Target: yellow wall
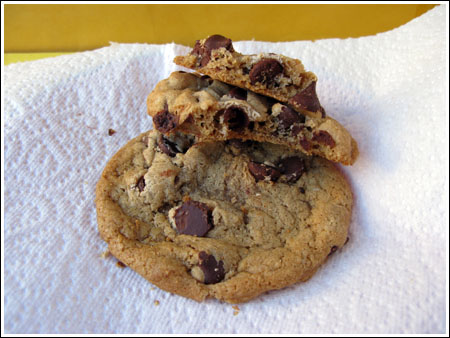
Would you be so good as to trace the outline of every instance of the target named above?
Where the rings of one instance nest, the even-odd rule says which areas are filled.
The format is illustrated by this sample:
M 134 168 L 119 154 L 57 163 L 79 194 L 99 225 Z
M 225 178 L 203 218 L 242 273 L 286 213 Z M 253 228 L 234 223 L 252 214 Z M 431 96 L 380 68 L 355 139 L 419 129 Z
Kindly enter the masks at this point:
M 211 34 L 219 33 L 235 40 L 245 40 L 252 39 L 270 41 L 310 40 L 335 37 L 339 38 L 365 36 L 393 29 L 424 13 L 436 5 L 327 5 L 323 4 L 305 5 L 290 4 L 286 5 L 263 4 L 259 5 L 126 5 L 97 4 L 38 5 L 6 4 L 4 8 L 4 41 L 5 53 L 79 51 L 93 49 L 108 45 L 110 41 L 118 42 L 161 43 L 174 42 L 192 46 L 196 40 Z

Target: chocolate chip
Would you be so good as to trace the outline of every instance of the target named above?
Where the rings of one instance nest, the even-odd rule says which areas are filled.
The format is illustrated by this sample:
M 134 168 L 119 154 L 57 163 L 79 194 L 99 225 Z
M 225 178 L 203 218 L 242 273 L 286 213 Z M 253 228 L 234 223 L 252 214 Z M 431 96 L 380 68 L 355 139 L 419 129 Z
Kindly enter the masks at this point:
M 206 57 L 208 57 L 208 60 L 207 60 L 209 63 L 209 59 L 208 55 L 205 53 L 205 49 L 204 47 L 198 39 L 195 44 L 193 50 L 192 49 L 191 54 L 199 56 L 201 59 L 201 60 L 205 58 Z M 207 63 L 208 62 L 204 63 L 207 64 Z
M 145 181 L 144 176 L 141 176 L 138 180 L 136 184 L 136 185 L 140 192 L 142 192 L 144 189 L 146 185 Z
M 248 168 L 250 172 L 254 177 L 256 181 L 257 182 L 263 180 L 269 179 L 271 181 L 275 182 L 279 177 L 281 173 L 278 169 L 272 166 L 252 161 L 248 163 Z
M 161 132 L 164 133 L 168 132 L 173 129 L 178 125 L 178 122 L 179 118 L 169 112 L 166 105 L 164 109 L 156 114 L 153 118 L 153 121 L 156 129 Z
M 202 271 L 204 275 L 204 284 L 214 284 L 219 282 L 223 280 L 225 276 L 225 272 L 223 263 L 220 259 L 218 263 L 213 255 L 208 255 L 205 251 L 201 251 L 199 254 L 200 263 L 199 266 Z
M 177 153 L 181 152 L 177 149 L 177 145 L 166 138 L 162 135 L 160 135 L 160 137 L 158 139 L 158 145 L 161 151 L 167 155 L 171 157 L 175 157 Z
M 291 133 L 293 136 L 297 136 L 305 127 L 302 125 L 294 125 L 291 130 Z
M 327 132 L 322 130 L 319 131 L 314 133 L 312 139 L 312 141 L 327 145 L 328 146 L 331 148 L 335 147 L 335 142 L 331 135 Z
M 286 176 L 286 178 L 287 182 L 292 183 L 296 182 L 301 176 L 305 171 L 305 166 L 304 162 L 300 157 L 294 156 L 293 157 L 289 157 L 284 159 L 279 162 L 279 167 L 282 174 Z
M 111 136 L 115 134 L 117 132 L 113 129 L 108 129 L 108 135 Z
M 292 124 L 297 123 L 304 123 L 306 118 L 302 115 L 301 115 L 289 107 L 287 106 L 283 106 L 280 113 L 278 117 L 279 119 L 279 124 L 282 129 L 289 129 Z
M 194 201 L 187 201 L 180 206 L 175 212 L 174 218 L 177 229 L 180 234 L 192 235 L 195 236 L 202 237 L 213 227 L 212 212 L 206 204 Z
M 251 84 L 255 84 L 258 82 L 265 84 L 270 84 L 274 82 L 275 77 L 283 72 L 283 67 L 278 61 L 274 59 L 270 59 L 266 58 L 261 60 L 255 64 L 253 66 L 249 74 Z
M 292 97 L 289 101 L 289 103 L 298 108 L 313 112 L 320 111 L 321 107 L 319 100 L 316 93 L 316 82 L 314 81 L 306 88 L 301 92 Z M 324 112 L 323 109 L 322 116 Z
M 229 129 L 236 132 L 240 132 L 244 130 L 249 124 L 249 120 L 247 114 L 240 108 L 233 106 L 230 107 L 225 109 L 223 113 L 223 120 Z
M 119 261 L 117 261 L 116 264 L 117 267 L 121 268 L 125 268 L 126 266 L 123 262 Z
M 220 35 L 212 35 L 204 42 L 203 47 L 200 42 L 201 41 L 197 41 L 191 53 L 200 57 L 200 63 L 202 67 L 206 66 L 209 62 L 211 57 L 211 51 L 215 49 L 224 48 L 230 51 L 234 51 L 231 39 L 226 38 Z
M 311 150 L 311 144 L 307 139 L 303 137 L 300 141 L 299 140 L 300 144 L 304 150 L 309 151 Z
M 333 248 L 330 249 L 330 253 L 327 255 L 329 256 L 336 252 L 338 250 L 338 246 L 335 245 L 331 247 Z
M 207 39 L 204 44 L 205 48 L 209 51 L 216 50 L 214 49 L 224 48 L 231 51 L 233 49 L 232 44 L 232 40 L 221 35 L 216 34 L 209 37 Z
M 233 98 L 241 100 L 246 100 L 247 98 L 247 91 L 239 87 L 234 87 L 229 91 L 228 95 Z

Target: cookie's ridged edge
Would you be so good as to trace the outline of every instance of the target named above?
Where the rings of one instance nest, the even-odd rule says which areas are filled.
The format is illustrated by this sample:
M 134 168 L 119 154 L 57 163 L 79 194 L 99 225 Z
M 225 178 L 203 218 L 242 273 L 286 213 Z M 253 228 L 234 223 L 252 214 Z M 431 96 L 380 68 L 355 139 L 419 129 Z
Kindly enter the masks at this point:
M 245 302 L 265 292 L 284 288 L 291 285 L 308 280 L 325 262 L 329 255 L 328 248 L 335 245 L 340 248 L 344 245 L 347 239 L 353 207 L 353 194 L 347 180 L 334 164 L 325 159 L 315 157 L 313 170 L 319 171 L 314 175 L 322 177 L 322 184 L 328 186 L 324 191 L 329 198 L 322 201 L 320 207 L 313 208 L 313 214 L 311 218 L 311 228 L 315 226 L 325 231 L 318 233 L 312 231 L 310 240 L 320 247 L 309 247 L 310 243 L 301 238 L 295 237 L 284 247 L 273 249 L 266 253 L 272 256 L 279 255 L 287 265 L 265 271 L 263 276 L 259 274 L 254 274 L 244 271 L 240 272 L 231 279 L 219 284 L 211 285 L 211 294 L 215 297 L 229 303 L 236 303 Z M 300 256 L 302 252 L 312 253 L 308 258 L 310 266 L 306 269 Z
M 208 291 L 206 287 L 193 279 L 186 271 L 185 267 L 172 258 L 159 256 L 157 251 L 160 246 L 170 246 L 170 243 L 158 243 L 156 247 L 142 244 L 127 238 L 120 233 L 120 229 L 123 223 L 133 224 L 135 220 L 131 217 L 126 215 L 115 201 L 111 198 L 110 193 L 115 185 L 110 181 L 114 179 L 117 166 L 123 164 L 133 156 L 131 149 L 140 143 L 142 139 L 147 133 L 145 133 L 130 141 L 115 154 L 107 164 L 96 187 L 96 197 L 95 202 L 97 209 L 97 213 L 98 229 L 103 240 L 108 243 L 108 249 L 115 257 L 130 267 L 146 279 L 160 288 L 166 291 L 175 293 L 197 301 L 202 301 L 208 296 Z
M 127 238 L 120 233 L 120 228 L 123 223 L 128 222 L 131 228 L 135 220 L 129 216 L 125 215 L 118 205 L 109 195 L 115 184 L 110 181 L 117 177 L 116 171 L 117 165 L 122 165 L 135 153 L 129 150 L 138 145 L 145 133 L 126 144 L 108 163 L 97 185 L 96 192 L 97 217 L 101 236 L 108 244 L 112 254 L 148 280 L 162 289 L 200 302 L 209 296 L 214 297 L 229 303 L 238 303 L 245 302 L 265 292 L 286 287 L 295 283 L 309 279 L 328 257 L 328 250 L 332 245 L 343 246 L 347 236 L 350 221 L 353 199 L 348 183 L 340 172 L 327 160 L 315 158 L 315 170 L 320 170 L 317 174 L 326 186 L 325 193 L 330 199 L 322 202 L 322 208 L 314 208 L 318 215 L 312 221 L 316 219 L 317 226 L 322 229 L 324 220 L 323 215 L 332 215 L 333 224 L 329 224 L 331 233 L 326 232 L 323 239 L 317 233 L 313 233 L 313 238 L 318 239 L 319 248 L 304 247 L 297 250 L 292 250 L 298 244 L 302 245 L 301 241 L 296 237 L 286 247 L 273 249 L 267 254 L 272 255 L 278 252 L 283 256 L 286 266 L 282 266 L 277 269 L 263 270 L 264 274 L 252 273 L 244 270 L 226 281 L 217 284 L 205 285 L 196 281 L 186 270 L 185 266 L 174 259 L 164 255 L 172 250 L 173 243 L 161 242 L 149 246 Z M 311 252 L 310 267 L 305 269 L 303 264 L 292 265 L 292 261 L 302 263 L 299 257 L 301 250 Z

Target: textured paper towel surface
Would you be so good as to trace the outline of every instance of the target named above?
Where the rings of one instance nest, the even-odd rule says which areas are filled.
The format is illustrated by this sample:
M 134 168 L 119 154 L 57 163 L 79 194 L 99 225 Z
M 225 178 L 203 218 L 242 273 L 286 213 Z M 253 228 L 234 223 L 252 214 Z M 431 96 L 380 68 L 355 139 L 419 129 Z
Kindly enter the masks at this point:
M 317 90 L 326 111 L 344 125 L 358 141 L 361 155 L 354 166 L 343 168 L 354 190 L 355 204 L 350 240 L 343 250 L 331 257 L 310 281 L 266 294 L 248 303 L 239 305 L 240 311 L 236 316 L 231 305 L 209 300 L 201 304 L 159 290 L 128 268 L 118 269 L 113 258 L 100 258 L 107 245 L 98 236 L 94 200 L 95 185 L 108 159 L 130 139 L 151 128 L 152 122 L 146 114 L 145 99 L 156 83 L 178 68 L 171 61 L 175 55 L 187 53 L 188 47 L 173 45 L 116 44 L 93 51 L 6 66 L 4 76 L 4 328 L 7 333 L 445 333 L 446 303 L 446 248 L 448 244 L 448 131 L 445 7 L 440 6 L 400 28 L 374 36 L 355 39 L 284 43 L 235 42 L 235 48 L 243 53 L 276 52 L 301 59 L 307 69 L 315 72 L 319 79 Z M 108 137 L 110 127 L 118 132 Z

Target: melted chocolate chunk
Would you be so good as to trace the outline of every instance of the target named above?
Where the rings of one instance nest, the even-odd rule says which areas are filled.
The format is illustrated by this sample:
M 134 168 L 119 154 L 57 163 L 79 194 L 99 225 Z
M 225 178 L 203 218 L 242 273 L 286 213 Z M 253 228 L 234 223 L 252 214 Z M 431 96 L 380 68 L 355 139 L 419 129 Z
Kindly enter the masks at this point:
M 222 47 L 230 51 L 234 51 L 231 39 L 229 39 L 220 35 L 213 35 L 208 37 L 206 41 L 204 42 L 203 47 L 200 42 L 201 41 L 197 41 L 191 53 L 195 55 L 198 55 L 201 59 L 200 63 L 202 67 L 206 66 L 209 62 L 211 57 L 211 51 L 217 49 L 222 48 Z
M 229 91 L 228 95 L 233 98 L 241 100 L 246 100 L 247 98 L 247 92 L 246 90 L 239 87 L 234 87 Z
M 291 130 L 291 133 L 293 136 L 297 136 L 305 127 L 302 125 L 294 125 Z
M 254 64 L 249 74 L 251 84 L 255 84 L 259 82 L 265 84 L 272 84 L 274 81 L 276 76 L 283 72 L 283 67 L 278 61 L 274 59 L 270 59 L 266 58 L 267 59 L 261 59 L 258 63 Z
M 249 124 L 249 120 L 247 115 L 241 108 L 230 106 L 232 107 L 226 108 L 223 112 L 223 120 L 229 129 L 236 132 L 240 132 L 244 130 Z
M 233 51 L 232 40 L 221 35 L 216 34 L 209 37 L 207 39 L 204 44 L 205 48 L 210 52 L 215 49 L 224 48 L 230 51 Z
M 305 165 L 304 161 L 300 157 L 294 156 L 293 157 L 289 157 L 284 159 L 279 162 L 279 167 L 282 174 L 286 176 L 286 178 L 287 182 L 292 183 L 296 182 L 301 176 L 305 171 Z
M 252 161 L 248 163 L 248 168 L 250 172 L 253 176 L 257 182 L 262 180 L 266 180 L 267 177 L 270 181 L 271 181 L 275 182 L 279 177 L 281 175 L 280 171 L 276 168 L 272 166 Z
M 177 145 L 166 138 L 162 135 L 160 135 L 160 137 L 158 139 L 158 145 L 161 151 L 167 155 L 171 157 L 175 157 L 177 153 L 181 152 L 177 149 Z
M 320 111 L 322 112 L 322 115 L 324 115 L 324 111 L 320 104 L 319 100 L 316 93 L 316 82 L 314 81 L 306 88 L 302 92 L 298 93 L 289 100 L 290 103 L 296 107 L 302 109 L 313 112 Z
M 310 151 L 311 149 L 311 143 L 305 138 L 303 138 L 299 140 L 300 144 L 305 151 Z
M 279 121 L 279 124 L 282 129 L 289 129 L 292 124 L 297 123 L 304 123 L 305 121 L 305 117 L 287 106 L 283 106 L 280 113 L 278 117 Z
M 212 212 L 206 204 L 194 201 L 189 201 L 182 204 L 175 212 L 174 218 L 177 229 L 180 234 L 192 235 L 195 236 L 202 237 L 213 227 Z
M 156 114 L 153 119 L 153 121 L 155 128 L 159 131 L 163 133 L 166 133 L 170 131 L 175 128 L 178 124 L 178 122 L 179 118 L 168 111 L 167 104 L 164 109 Z
M 219 260 L 218 263 L 213 255 L 208 255 L 205 251 L 201 251 L 199 254 L 200 263 L 199 266 L 202 271 L 204 275 L 204 284 L 214 284 L 219 282 L 223 280 L 225 276 L 225 273 L 223 261 Z
M 328 132 L 321 130 L 319 131 L 314 133 L 312 139 L 312 141 L 319 143 L 324 144 L 330 147 L 331 148 L 335 147 L 335 142 L 331 135 Z
M 142 192 L 144 189 L 146 185 L 145 181 L 144 176 L 141 176 L 138 180 L 136 184 L 136 185 L 140 192 Z

